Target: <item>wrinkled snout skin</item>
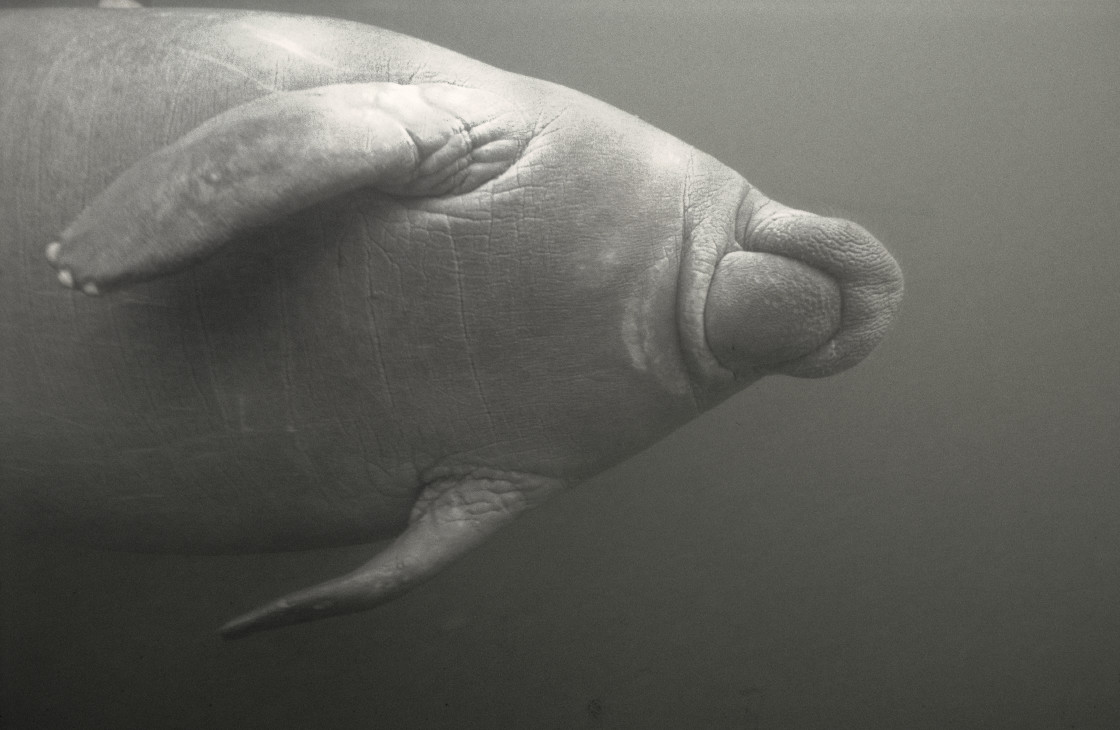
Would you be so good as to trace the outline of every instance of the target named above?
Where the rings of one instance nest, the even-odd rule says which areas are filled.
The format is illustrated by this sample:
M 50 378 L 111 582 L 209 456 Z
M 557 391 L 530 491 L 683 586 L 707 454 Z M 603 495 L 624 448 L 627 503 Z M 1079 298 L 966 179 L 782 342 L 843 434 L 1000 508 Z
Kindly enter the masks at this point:
M 415 39 L 341 21 L 245 12 L 59 10 L 0 13 L 0 499 L 16 524 L 87 542 L 131 549 L 209 551 L 288 549 L 369 541 L 400 532 L 424 483 L 434 475 L 489 468 L 543 475 L 571 486 L 636 453 L 763 374 L 825 375 L 856 363 L 879 340 L 899 305 L 902 281 L 894 261 L 861 228 L 842 222 L 799 223 L 720 162 L 617 109 L 563 87 L 507 73 Z M 276 91 L 372 81 L 449 84 L 488 89 L 514 105 L 532 132 L 511 169 L 462 196 L 398 197 L 363 189 L 333 197 L 252 232 L 195 268 L 93 299 L 63 288 L 42 249 L 124 170 L 219 113 Z M 772 242 L 775 253 L 804 260 L 829 276 L 856 276 L 860 301 L 838 313 L 845 334 L 795 362 L 740 369 L 721 362 L 706 341 L 704 314 L 713 273 L 724 255 Z

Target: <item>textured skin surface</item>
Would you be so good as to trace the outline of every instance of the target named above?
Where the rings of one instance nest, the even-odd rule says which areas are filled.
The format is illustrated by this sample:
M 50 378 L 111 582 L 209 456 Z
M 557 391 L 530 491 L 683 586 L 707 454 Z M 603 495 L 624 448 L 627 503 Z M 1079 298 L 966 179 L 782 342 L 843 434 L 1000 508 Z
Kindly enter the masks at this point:
M 795 260 L 751 251 L 736 251 L 725 255 L 713 276 L 705 306 L 705 333 L 708 344 L 719 363 L 733 370 L 752 369 L 762 366 L 778 365 L 800 357 L 821 344 L 820 332 L 827 333 L 825 339 L 839 328 L 842 305 L 840 289 L 833 279 L 819 270 Z M 804 280 L 808 280 L 815 285 L 805 286 Z
M 37 11 L 0 14 L 0 380 L 0 475 L 4 509 L 71 537 L 130 548 L 210 550 L 293 548 L 369 540 L 400 531 L 423 484 L 483 469 L 532 474 L 573 484 L 636 452 L 767 371 L 746 370 L 736 380 L 710 354 L 703 334 L 707 285 L 722 255 L 741 246 L 785 254 L 847 280 L 840 333 L 810 356 L 772 370 L 818 376 L 852 365 L 875 344 L 897 306 L 902 286 L 892 259 L 857 226 L 825 222 L 804 227 L 718 162 L 628 115 L 573 91 L 500 71 L 414 39 L 343 22 L 251 13 L 190 11 Z M 42 249 L 131 164 L 177 140 L 216 114 L 276 91 L 371 81 L 405 84 L 442 83 L 499 93 L 528 124 L 516 163 L 478 188 L 439 197 L 387 196 L 369 188 L 330 198 L 249 235 L 195 269 L 101 299 L 85 299 L 58 286 Z

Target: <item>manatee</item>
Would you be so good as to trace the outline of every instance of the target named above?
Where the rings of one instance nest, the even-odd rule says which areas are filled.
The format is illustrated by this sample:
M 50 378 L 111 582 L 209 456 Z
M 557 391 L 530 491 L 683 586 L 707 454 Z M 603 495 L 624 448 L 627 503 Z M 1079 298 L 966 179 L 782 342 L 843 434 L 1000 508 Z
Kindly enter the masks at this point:
M 901 302 L 900 267 L 880 243 L 856 223 L 783 206 L 708 155 L 618 109 L 568 88 L 501 70 L 402 34 L 339 20 L 245 11 L 89 9 L 4 11 L 0 20 L 0 491 L 9 521 L 65 539 L 130 550 L 217 552 L 290 550 L 393 539 L 354 572 L 282 598 L 225 625 L 226 636 L 370 608 L 426 580 L 520 513 L 624 460 L 766 374 L 823 377 L 856 365 L 882 340 Z

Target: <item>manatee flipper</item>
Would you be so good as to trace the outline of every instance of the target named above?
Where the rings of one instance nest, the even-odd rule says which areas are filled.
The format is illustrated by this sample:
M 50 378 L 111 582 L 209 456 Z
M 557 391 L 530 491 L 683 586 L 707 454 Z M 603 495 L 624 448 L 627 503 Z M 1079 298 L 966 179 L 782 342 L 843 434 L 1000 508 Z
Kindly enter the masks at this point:
M 258 631 L 367 609 L 391 600 L 432 577 L 447 565 L 471 550 L 522 512 L 537 505 L 565 486 L 560 480 L 505 472 L 477 471 L 465 477 L 452 477 L 434 480 L 424 488 L 414 508 L 407 528 L 378 555 L 351 573 L 283 597 L 229 622 L 220 629 L 225 638 L 239 638 Z
M 238 234 L 340 194 L 363 188 L 404 197 L 463 194 L 498 176 L 515 162 L 527 141 L 531 127 L 517 109 L 492 93 L 444 84 L 404 85 L 388 83 L 334 85 L 268 95 L 217 115 L 172 144 L 135 163 L 102 193 L 47 248 L 47 258 L 58 270 L 59 282 L 92 294 L 174 272 L 212 254 Z

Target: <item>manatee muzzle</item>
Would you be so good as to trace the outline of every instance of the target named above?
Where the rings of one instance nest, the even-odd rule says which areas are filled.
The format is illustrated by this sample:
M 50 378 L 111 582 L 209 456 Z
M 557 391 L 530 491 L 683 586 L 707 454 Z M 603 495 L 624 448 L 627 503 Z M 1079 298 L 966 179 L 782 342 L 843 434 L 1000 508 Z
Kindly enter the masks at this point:
M 730 251 L 721 258 L 713 272 L 704 309 L 704 327 L 708 348 L 720 364 L 742 378 L 777 373 L 806 377 L 820 377 L 836 373 L 861 361 L 882 339 L 899 308 L 902 292 L 902 277 L 898 265 L 882 245 L 863 228 L 846 220 L 824 217 L 783 207 L 747 227 L 743 250 Z

